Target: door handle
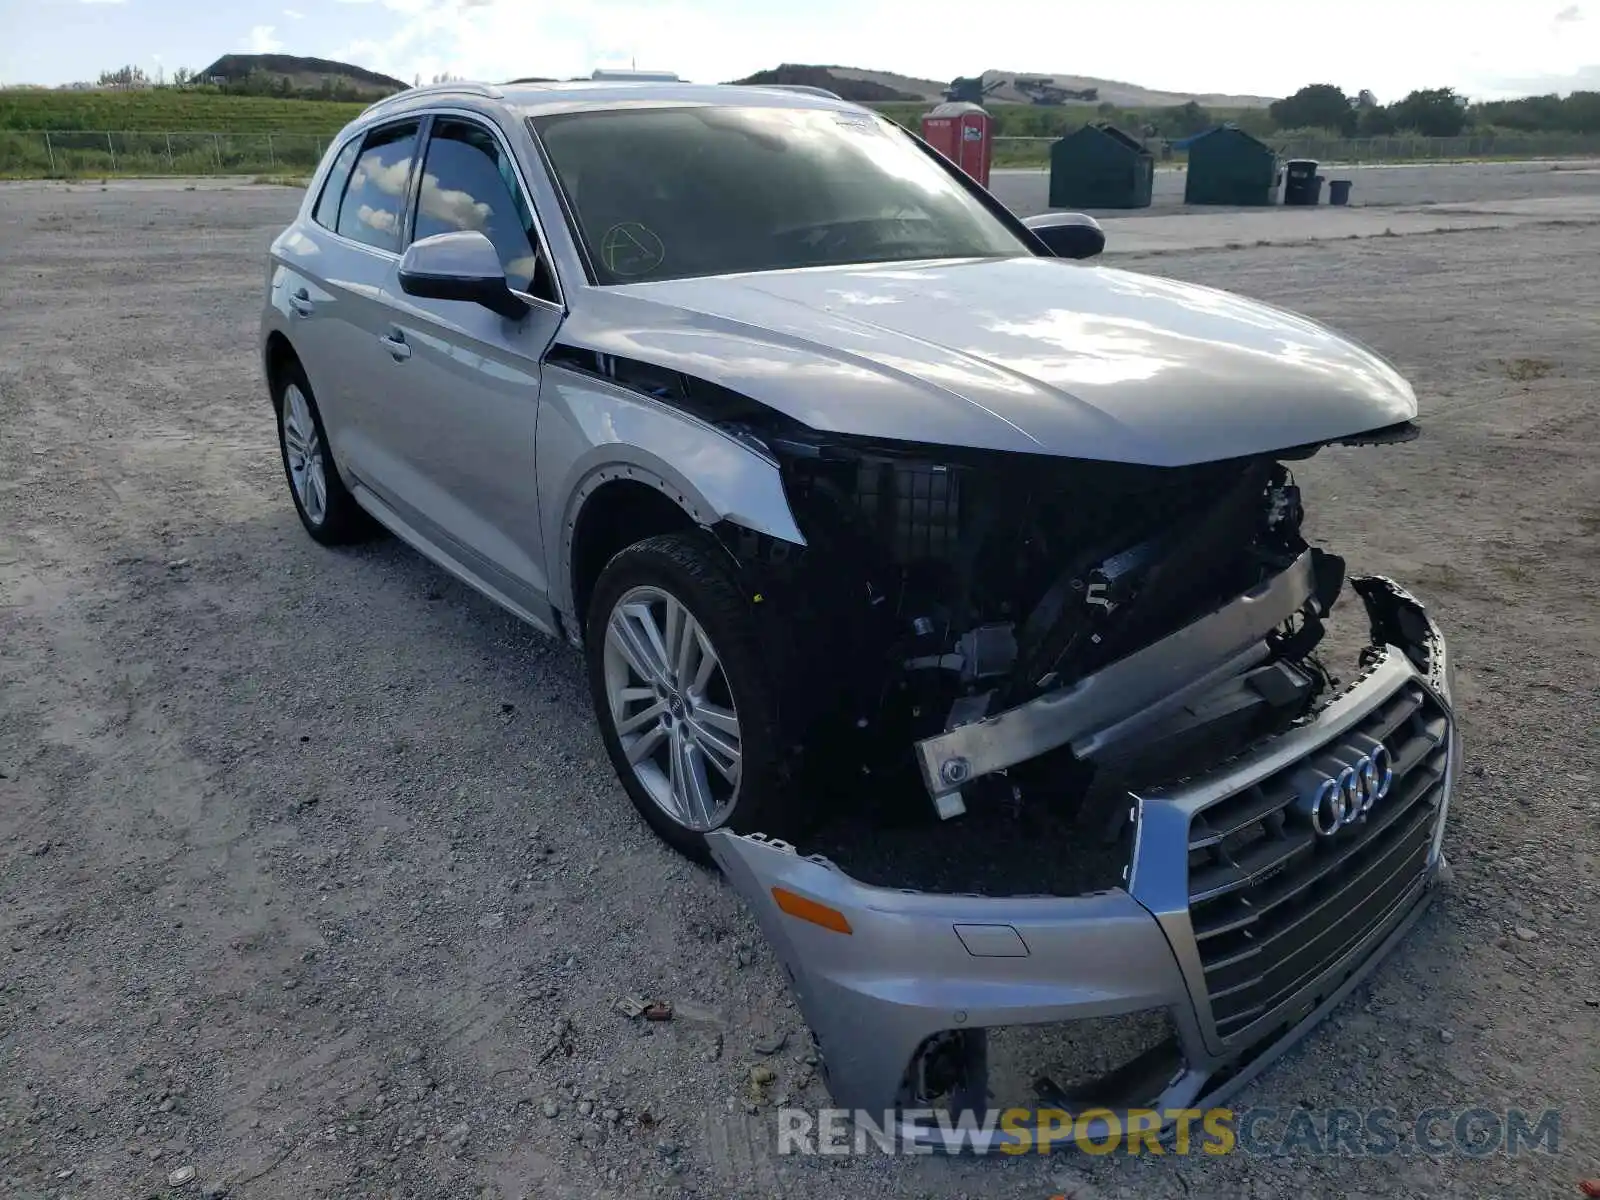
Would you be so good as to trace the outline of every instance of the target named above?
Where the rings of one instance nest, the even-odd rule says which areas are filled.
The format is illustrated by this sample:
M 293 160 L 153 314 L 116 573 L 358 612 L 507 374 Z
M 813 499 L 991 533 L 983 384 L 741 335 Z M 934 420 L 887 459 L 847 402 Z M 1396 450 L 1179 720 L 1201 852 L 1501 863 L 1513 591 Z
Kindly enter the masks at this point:
M 379 340 L 394 359 L 398 362 L 408 360 L 412 353 L 411 348 L 406 342 L 402 333 L 396 331 L 388 335 L 379 336 Z
M 289 298 L 289 305 L 293 312 L 302 317 L 307 317 L 313 314 L 315 305 L 310 298 L 308 292 L 305 288 L 299 288 Z

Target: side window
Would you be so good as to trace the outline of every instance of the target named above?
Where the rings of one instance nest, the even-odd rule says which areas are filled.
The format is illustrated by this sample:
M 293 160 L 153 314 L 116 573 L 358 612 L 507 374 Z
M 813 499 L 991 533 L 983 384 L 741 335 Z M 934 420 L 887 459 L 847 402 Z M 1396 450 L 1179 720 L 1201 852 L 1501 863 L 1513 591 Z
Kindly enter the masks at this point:
M 328 174 L 313 214 L 315 222 L 331 230 L 336 229 L 339 207 L 351 172 L 361 147 L 361 138 L 353 138 L 343 146 Z
M 338 212 L 337 232 L 354 240 L 389 251 L 399 251 L 402 218 L 418 131 L 416 122 L 376 130 L 365 139 Z
M 485 129 L 471 122 L 436 117 L 428 144 L 413 239 L 454 231 L 475 230 L 484 233 L 497 249 L 511 288 L 549 299 L 555 294 L 539 260 L 532 216 L 510 164 L 496 139 Z

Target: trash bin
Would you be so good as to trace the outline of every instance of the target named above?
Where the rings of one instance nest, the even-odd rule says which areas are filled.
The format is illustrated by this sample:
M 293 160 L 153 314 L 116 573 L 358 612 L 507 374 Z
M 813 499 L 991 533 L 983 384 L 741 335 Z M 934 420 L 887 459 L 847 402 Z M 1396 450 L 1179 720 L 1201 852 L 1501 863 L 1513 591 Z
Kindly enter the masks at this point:
M 1348 204 L 1352 185 L 1352 180 L 1334 180 L 1329 183 L 1329 201 L 1331 205 L 1343 206 Z
M 1316 205 L 1320 197 L 1321 178 L 1317 174 L 1318 163 L 1314 160 L 1289 160 L 1286 166 L 1286 176 L 1283 201 L 1284 205 Z

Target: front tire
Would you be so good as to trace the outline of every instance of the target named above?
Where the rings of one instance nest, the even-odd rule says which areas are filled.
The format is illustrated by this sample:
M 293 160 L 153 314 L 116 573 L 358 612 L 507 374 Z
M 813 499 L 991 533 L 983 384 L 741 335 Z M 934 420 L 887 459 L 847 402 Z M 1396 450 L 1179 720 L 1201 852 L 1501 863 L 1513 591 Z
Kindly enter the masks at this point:
M 707 861 L 706 833 L 719 828 L 782 835 L 792 824 L 780 762 L 774 687 L 759 650 L 750 604 L 736 583 L 722 551 L 708 535 L 698 531 L 655 536 L 619 552 L 603 570 L 595 586 L 586 629 L 586 651 L 592 696 L 607 751 L 633 804 L 652 829 L 673 848 L 697 861 Z
M 280 451 L 293 502 L 304 528 L 317 543 L 330 546 L 354 543 L 368 539 L 376 533 L 376 524 L 351 496 L 339 476 L 316 401 L 302 368 L 296 362 L 283 372 L 274 396 Z

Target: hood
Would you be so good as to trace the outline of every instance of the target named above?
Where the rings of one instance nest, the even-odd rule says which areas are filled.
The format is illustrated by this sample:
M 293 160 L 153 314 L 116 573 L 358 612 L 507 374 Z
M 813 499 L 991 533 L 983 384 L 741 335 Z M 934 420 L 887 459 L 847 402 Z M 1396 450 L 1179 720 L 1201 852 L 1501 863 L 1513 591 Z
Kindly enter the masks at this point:
M 666 281 L 585 290 L 560 340 L 684 372 L 742 393 L 816 429 L 864 436 L 1162 466 L 1188 465 L 1336 439 L 1414 418 L 1418 407 L 1411 387 L 1381 357 L 1305 318 L 1209 288 L 1113 269 L 1044 258 L 841 267 Z

